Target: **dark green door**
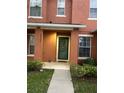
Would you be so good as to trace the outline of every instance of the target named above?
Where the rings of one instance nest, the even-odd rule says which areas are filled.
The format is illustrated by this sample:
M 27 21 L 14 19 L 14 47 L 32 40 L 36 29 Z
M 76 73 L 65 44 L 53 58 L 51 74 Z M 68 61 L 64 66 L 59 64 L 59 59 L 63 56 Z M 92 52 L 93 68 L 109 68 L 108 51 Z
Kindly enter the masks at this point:
M 68 60 L 68 52 L 69 38 L 67 37 L 59 37 L 58 48 L 58 59 L 61 60 Z

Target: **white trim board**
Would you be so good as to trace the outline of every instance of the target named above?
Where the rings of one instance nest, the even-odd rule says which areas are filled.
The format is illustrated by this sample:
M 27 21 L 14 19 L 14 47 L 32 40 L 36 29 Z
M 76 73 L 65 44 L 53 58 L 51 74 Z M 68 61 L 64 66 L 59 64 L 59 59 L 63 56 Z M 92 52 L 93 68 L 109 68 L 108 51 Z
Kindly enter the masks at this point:
M 88 18 L 88 20 L 92 20 L 96 21 L 98 19 L 96 18 Z
M 89 58 L 91 57 L 78 57 L 79 60 L 84 60 Z
M 40 16 L 28 16 L 28 18 L 32 18 L 41 19 L 44 17 Z
M 56 15 L 56 17 L 66 17 L 66 15 Z
M 30 57 L 34 57 L 34 54 L 29 54 L 26 56 Z
M 80 34 L 77 36 L 89 37 L 93 37 L 93 35 L 89 34 Z
M 40 27 L 52 27 L 65 28 L 85 28 L 86 26 L 87 25 L 79 24 L 58 24 L 44 23 L 27 23 L 27 26 L 31 27 L 29 26 L 33 27 L 37 27 L 35 26 Z

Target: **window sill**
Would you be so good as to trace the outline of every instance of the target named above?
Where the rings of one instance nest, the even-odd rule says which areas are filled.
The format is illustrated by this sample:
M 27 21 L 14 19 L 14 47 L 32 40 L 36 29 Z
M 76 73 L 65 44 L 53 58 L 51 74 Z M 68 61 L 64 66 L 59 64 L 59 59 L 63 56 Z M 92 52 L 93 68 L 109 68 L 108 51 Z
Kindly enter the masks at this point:
M 34 57 L 34 54 L 29 54 L 26 56 L 30 57 Z
M 80 34 L 77 36 L 82 37 L 93 37 L 93 35 L 89 34 Z
M 97 20 L 97 18 L 88 18 L 88 20 Z
M 78 59 L 80 59 L 84 60 L 89 58 L 91 57 L 78 57 Z
M 56 17 L 67 17 L 64 15 L 56 15 Z
M 28 18 L 39 18 L 37 19 L 42 18 L 44 17 L 34 16 L 28 16 Z

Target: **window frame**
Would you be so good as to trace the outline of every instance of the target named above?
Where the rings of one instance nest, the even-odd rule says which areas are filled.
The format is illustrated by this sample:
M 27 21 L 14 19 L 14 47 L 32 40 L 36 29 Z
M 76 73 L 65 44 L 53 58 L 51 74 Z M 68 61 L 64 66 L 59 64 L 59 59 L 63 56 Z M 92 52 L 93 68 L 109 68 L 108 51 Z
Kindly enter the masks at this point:
M 96 17 L 92 17 L 91 14 L 90 10 L 91 12 L 91 2 L 92 4 L 91 0 L 89 0 L 89 16 L 88 20 L 97 20 L 97 10 L 96 12 Z M 96 7 L 97 5 L 97 0 L 96 1 Z M 97 7 L 95 8 L 97 9 Z
M 42 4 L 41 2 L 41 12 L 40 16 L 31 16 L 30 13 L 30 1 L 32 0 L 29 0 L 29 14 L 28 18 L 43 18 L 42 15 L 43 2 L 43 0 L 41 0 Z
M 79 34 L 78 39 L 78 59 L 86 59 L 91 57 L 92 45 L 92 39 L 93 35 L 85 34 Z M 79 41 L 80 37 L 86 37 L 90 38 L 90 45 L 89 49 L 90 47 L 90 52 L 89 57 L 80 57 L 79 54 L 79 47 L 80 49 Z
M 35 34 L 34 33 L 30 33 L 30 34 L 27 34 L 27 37 L 29 35 L 29 40 L 27 50 L 27 56 L 34 56 L 35 52 Z M 34 38 L 34 53 L 32 55 L 30 52 L 30 36 L 32 35 Z
M 64 14 L 62 15 L 58 14 L 58 12 L 59 8 L 62 8 L 60 7 L 59 6 L 59 0 L 57 0 L 57 13 L 56 17 L 66 17 L 65 14 L 65 7 L 66 3 L 65 5 L 66 1 L 64 0 Z

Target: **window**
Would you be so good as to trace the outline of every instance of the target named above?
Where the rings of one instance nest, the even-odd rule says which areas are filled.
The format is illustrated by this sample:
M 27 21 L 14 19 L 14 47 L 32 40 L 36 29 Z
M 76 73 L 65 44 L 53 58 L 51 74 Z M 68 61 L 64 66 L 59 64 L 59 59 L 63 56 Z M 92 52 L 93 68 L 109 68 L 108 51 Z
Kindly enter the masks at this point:
M 90 18 L 96 18 L 97 16 L 97 0 L 90 0 Z
M 27 50 L 28 54 L 28 55 L 33 54 L 34 54 L 35 43 L 35 39 L 34 34 L 28 34 L 27 39 L 28 40 L 27 43 L 28 43 L 27 48 L 28 52 Z
M 65 12 L 65 0 L 58 0 L 57 9 L 57 15 L 64 15 L 65 14 L 64 10 Z
M 39 17 L 43 14 L 41 14 L 42 12 L 41 13 L 42 7 L 42 0 L 30 0 L 30 16 Z
M 79 57 L 90 57 L 91 45 L 91 37 L 81 37 L 83 36 L 79 37 Z

